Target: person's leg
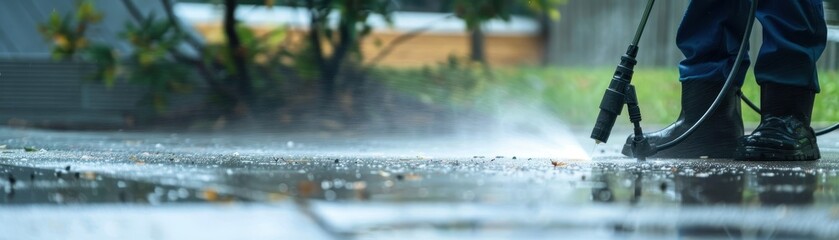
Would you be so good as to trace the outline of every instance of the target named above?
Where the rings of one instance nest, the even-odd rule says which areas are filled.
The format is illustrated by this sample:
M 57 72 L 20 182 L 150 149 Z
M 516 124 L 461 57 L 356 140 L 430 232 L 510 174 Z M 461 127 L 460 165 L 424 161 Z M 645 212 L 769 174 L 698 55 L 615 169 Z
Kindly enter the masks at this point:
M 764 0 L 759 3 L 756 17 L 763 26 L 763 42 L 755 66 L 755 74 L 758 84 L 763 85 L 767 83 L 796 87 L 818 92 L 819 86 L 816 65 L 825 48 L 827 35 L 827 31 L 822 0 L 796 0 L 778 1 Z
M 712 82 L 723 82 L 730 72 L 733 65 L 741 43 L 748 19 L 749 1 L 733 0 L 697 0 L 690 2 L 689 6 L 677 32 L 677 45 L 686 58 L 679 63 L 680 81 L 683 83 L 695 81 Z M 741 86 L 750 62 L 747 55 L 734 83 L 736 87 Z
M 646 134 L 648 139 L 652 144 L 661 145 L 679 136 L 689 128 L 704 114 L 722 88 L 724 82 L 731 69 L 739 49 L 748 18 L 749 1 L 731 0 L 697 0 L 691 1 L 678 29 L 676 41 L 685 58 L 679 65 L 680 77 L 682 84 L 682 111 L 675 123 L 662 130 Z M 737 145 L 737 138 L 743 135 L 743 129 L 738 99 L 733 92 L 728 93 L 716 112 L 710 118 L 682 143 L 670 149 L 659 152 L 651 157 L 682 158 L 697 158 L 705 156 L 713 158 L 731 158 Z M 741 85 L 749 64 L 748 58 L 743 64 L 742 70 L 737 75 L 735 89 Z M 632 155 L 632 136 L 629 136 L 622 152 L 628 156 Z
M 759 3 L 757 18 L 764 27 L 763 42 L 755 68 L 755 75 L 758 83 L 761 87 L 761 123 L 752 134 L 741 139 L 735 158 L 743 160 L 817 160 L 820 155 L 814 134 L 810 124 L 815 93 L 819 91 L 816 63 L 825 48 L 827 31 L 821 0 L 796 0 L 774 1 L 765 0 Z

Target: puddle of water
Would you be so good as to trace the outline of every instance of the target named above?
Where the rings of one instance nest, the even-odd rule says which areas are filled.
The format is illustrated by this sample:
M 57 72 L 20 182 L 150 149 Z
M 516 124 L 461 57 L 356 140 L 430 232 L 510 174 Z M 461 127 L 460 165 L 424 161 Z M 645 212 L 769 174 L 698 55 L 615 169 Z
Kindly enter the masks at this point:
M 155 205 L 169 203 L 202 202 L 220 202 L 243 201 L 241 198 L 219 193 L 212 189 L 195 190 L 178 186 L 155 184 L 125 179 L 118 179 L 91 171 L 74 171 L 69 167 L 51 170 L 4 165 L 0 165 L 0 188 L 2 188 L 0 204 L 64 204 L 117 203 L 148 204 Z
M 529 236 L 540 238 L 570 232 L 585 238 L 615 237 L 672 238 L 683 236 L 719 237 L 715 234 L 736 232 L 737 236 L 792 238 L 837 238 L 835 205 L 839 202 L 839 163 L 826 151 L 827 160 L 803 163 L 751 163 L 722 160 L 652 160 L 640 163 L 631 159 L 598 157 L 590 161 L 578 161 L 552 157 L 563 153 L 539 155 L 540 151 L 550 152 L 552 146 L 545 133 L 558 131 L 509 131 L 495 139 L 464 141 L 460 139 L 386 139 L 342 142 L 292 137 L 293 145 L 286 139 L 268 141 L 277 138 L 207 139 L 188 136 L 147 138 L 144 143 L 125 145 L 121 139 L 87 152 L 55 150 L 31 153 L 19 151 L 0 155 L 0 162 L 57 169 L 72 163 L 73 170 L 90 171 L 151 184 L 136 191 L 144 194 L 170 191 L 156 191 L 160 185 L 196 189 L 211 185 L 238 198 L 270 202 L 274 196 L 292 196 L 305 201 L 315 201 L 313 209 L 334 231 L 350 237 L 381 238 L 404 235 L 450 238 L 492 236 Z M 47 193 L 67 191 L 95 195 L 83 181 L 65 190 L 48 179 L 40 187 Z M 18 196 L 27 189 L 21 183 L 28 173 L 24 170 L 23 177 L 17 177 Z M 30 201 L 50 202 L 46 193 Z M 76 145 L 95 146 L 91 142 L 81 141 Z M 102 192 L 112 192 L 119 188 L 102 188 Z M 102 202 L 116 201 L 114 197 L 103 198 Z M 0 179 L 0 186 L 10 181 Z M 556 142 L 565 141 L 562 134 Z

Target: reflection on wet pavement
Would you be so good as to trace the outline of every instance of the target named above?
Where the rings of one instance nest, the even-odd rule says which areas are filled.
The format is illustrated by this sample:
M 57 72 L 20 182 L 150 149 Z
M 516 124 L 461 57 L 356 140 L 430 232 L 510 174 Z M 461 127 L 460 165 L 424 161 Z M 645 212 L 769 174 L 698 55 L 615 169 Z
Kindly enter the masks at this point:
M 0 131 L 8 148 L 0 156 L 0 187 L 6 189 L 3 204 L 44 203 L 118 203 L 163 204 L 169 207 L 185 202 L 222 201 L 240 205 L 271 203 L 294 206 L 293 211 L 313 224 L 313 229 L 336 237 L 387 238 L 405 235 L 440 238 L 501 238 L 512 237 L 543 238 L 557 235 L 575 238 L 674 238 L 678 237 L 787 239 L 792 238 L 837 239 L 839 232 L 839 151 L 829 148 L 839 143 L 836 134 L 822 140 L 824 159 L 816 162 L 739 162 L 713 159 L 679 160 L 658 159 L 642 162 L 614 156 L 618 146 L 601 146 L 592 160 L 543 156 L 527 152 L 501 154 L 488 149 L 458 156 L 440 155 L 433 141 L 414 140 L 395 143 L 379 139 L 338 142 L 317 137 L 264 136 L 218 137 L 197 135 L 111 134 L 84 134 L 22 131 L 5 129 Z M 45 151 L 29 152 L 21 149 L 39 142 L 50 142 Z
M 705 162 L 672 167 L 670 170 L 645 172 L 641 171 L 634 173 L 634 179 L 615 180 L 609 179 L 616 175 L 606 171 L 598 171 L 604 184 L 592 190 L 592 197 L 595 201 L 614 202 L 613 186 L 618 185 L 620 181 L 631 182 L 631 189 L 624 199 L 632 205 L 641 204 L 643 199 L 653 202 L 660 200 L 667 203 L 675 203 L 685 207 L 709 209 L 734 206 L 747 209 L 755 212 L 766 211 L 796 212 L 817 209 L 819 205 L 831 206 L 837 202 L 835 183 L 837 179 L 834 173 L 825 174 L 824 166 L 812 163 L 781 164 L 773 163 L 745 163 L 741 166 L 731 167 L 732 163 L 724 162 L 706 165 Z M 711 221 L 677 225 L 677 235 L 685 237 L 693 236 L 717 238 L 831 238 L 835 232 L 827 235 L 818 235 L 825 229 L 834 229 L 838 226 L 836 220 L 839 215 L 832 213 L 822 222 L 817 222 L 809 227 L 796 226 L 803 220 L 819 218 L 815 215 L 800 215 L 802 219 L 790 218 L 786 220 L 774 219 L 779 226 L 769 226 L 752 223 L 748 213 L 738 216 L 744 224 L 723 224 Z M 828 211 L 838 210 L 829 206 Z M 645 182 L 645 178 L 657 180 Z M 824 181 L 817 181 L 820 177 Z
M 329 235 L 324 233 L 313 223 L 304 216 L 291 204 L 251 204 L 247 205 L 182 203 L 177 205 L 160 205 L 156 206 L 99 204 L 95 205 L 19 205 L 0 207 L 0 239 L 332 239 Z
M 170 186 L 130 180 L 122 180 L 107 176 L 100 175 L 92 171 L 73 171 L 69 166 L 64 168 L 52 170 L 4 165 L 0 165 L 0 175 L 6 176 L 0 180 L 0 184 L 3 188 L 3 196 L 0 200 L 0 204 L 41 204 L 46 203 L 67 204 L 90 203 L 124 203 L 157 205 L 163 203 L 186 202 L 229 202 L 243 199 L 233 196 L 220 194 L 208 189 L 198 191 L 176 186 Z

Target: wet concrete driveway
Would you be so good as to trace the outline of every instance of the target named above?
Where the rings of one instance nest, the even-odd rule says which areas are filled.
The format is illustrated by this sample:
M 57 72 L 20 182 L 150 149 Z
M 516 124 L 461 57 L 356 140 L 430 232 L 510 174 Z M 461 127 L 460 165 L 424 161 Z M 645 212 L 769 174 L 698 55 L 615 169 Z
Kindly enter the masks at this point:
M 463 139 L 446 139 L 336 136 L 330 135 L 112 133 L 64 132 L 0 128 L 0 190 L 0 239 L 67 239 L 96 238 L 119 239 L 240 239 L 397 238 L 563 238 L 580 239 L 609 238 L 671 239 L 680 237 L 768 239 L 808 238 L 839 239 L 839 133 L 819 139 L 824 159 L 814 162 L 743 162 L 709 159 L 683 160 L 654 159 L 642 162 L 618 156 L 616 144 L 594 147 L 592 160 L 575 153 L 546 155 L 534 150 L 504 151 L 497 147 L 471 148 L 458 145 Z M 570 139 L 586 142 L 584 132 Z M 589 151 L 593 146 L 584 144 L 576 147 Z

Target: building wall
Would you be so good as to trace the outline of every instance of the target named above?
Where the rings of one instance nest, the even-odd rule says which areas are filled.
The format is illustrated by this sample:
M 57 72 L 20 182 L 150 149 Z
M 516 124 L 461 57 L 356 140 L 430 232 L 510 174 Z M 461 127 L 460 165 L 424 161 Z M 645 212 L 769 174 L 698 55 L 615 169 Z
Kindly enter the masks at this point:
M 30 125 L 58 127 L 67 126 L 89 128 L 103 128 L 132 127 L 136 116 L 146 110 L 150 110 L 148 106 L 141 102 L 146 92 L 146 88 L 120 79 L 111 87 L 92 79 L 96 68 L 95 64 L 75 60 L 62 61 L 40 58 L 0 58 L 0 124 L 25 126 Z M 165 112 L 159 114 L 164 116 L 176 114 L 198 108 L 204 104 L 206 96 L 206 87 L 201 83 L 196 81 L 195 88 L 190 93 L 171 96 L 170 103 Z
M 445 61 L 452 55 L 467 57 L 470 48 L 464 22 L 448 13 L 397 11 L 392 14 L 389 21 L 377 15 L 371 16 L 366 22 L 373 28 L 373 33 L 365 39 L 361 47 L 366 60 L 373 59 L 388 44 L 406 33 L 424 29 L 421 34 L 401 43 L 385 58 L 381 60 L 380 65 L 396 67 L 419 67 Z M 486 52 L 489 62 L 494 65 L 507 66 L 542 63 L 544 48 L 542 29 L 538 21 L 528 17 L 513 15 L 508 21 L 494 20 L 489 21 L 483 26 L 486 37 Z M 282 27 L 291 29 L 288 36 L 292 48 L 304 40 L 305 32 L 309 29 L 310 17 L 308 9 L 282 6 L 266 7 L 258 5 L 237 8 L 236 13 L 237 21 L 253 28 L 258 33 L 264 33 Z M 175 12 L 181 20 L 195 28 L 211 43 L 221 43 L 224 39 L 221 27 L 223 9 L 214 4 L 194 3 L 182 3 L 175 4 Z M 332 14 L 328 21 L 337 21 L 337 14 Z M 330 47 L 324 44 L 325 50 Z
M 443 33 L 435 32 L 429 32 L 418 35 L 400 43 L 380 61 L 379 65 L 391 67 L 420 67 L 445 61 L 451 56 L 466 57 L 469 53 L 469 38 L 466 34 L 447 32 Z M 542 41 L 537 36 L 525 34 L 496 34 L 486 36 L 486 52 L 489 63 L 495 66 L 506 66 L 529 65 L 540 63 L 544 50 Z M 385 47 L 405 33 L 399 31 L 387 30 L 385 31 L 376 31 L 363 40 L 361 47 L 362 53 L 367 61 L 374 58 L 383 51 Z M 210 43 L 222 43 L 224 39 L 221 24 L 194 24 L 195 29 Z M 295 30 L 288 33 L 292 46 L 300 46 L 306 33 L 302 30 Z M 277 26 L 264 25 L 252 26 L 257 35 L 264 34 L 273 30 Z
M 385 66 L 402 67 L 418 67 L 445 61 L 451 55 L 465 57 L 469 55 L 469 38 L 464 34 L 435 34 L 431 33 L 418 36 L 399 45 L 385 58 L 380 63 Z M 543 47 L 541 41 L 534 36 L 507 35 L 505 36 L 487 36 L 486 41 L 486 53 L 489 63 L 494 66 L 511 66 L 539 64 Z M 385 32 L 381 33 L 375 33 L 364 42 L 362 46 L 363 55 L 373 57 L 381 51 L 383 47 L 377 47 L 375 43 L 377 38 L 385 45 L 403 34 L 398 32 Z

